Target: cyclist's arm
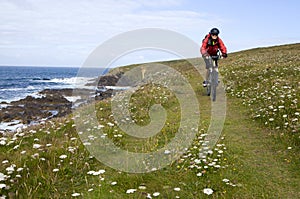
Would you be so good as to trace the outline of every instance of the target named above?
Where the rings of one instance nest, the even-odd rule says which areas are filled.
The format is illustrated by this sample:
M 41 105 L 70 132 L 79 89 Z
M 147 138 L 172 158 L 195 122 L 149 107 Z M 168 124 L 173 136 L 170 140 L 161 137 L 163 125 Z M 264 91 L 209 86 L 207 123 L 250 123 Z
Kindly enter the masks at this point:
M 203 55 L 207 54 L 208 42 L 209 36 L 207 36 L 202 43 L 202 45 L 200 51 L 202 55 Z
M 227 54 L 227 49 L 225 45 L 222 40 L 222 39 L 219 38 L 219 47 L 222 54 Z

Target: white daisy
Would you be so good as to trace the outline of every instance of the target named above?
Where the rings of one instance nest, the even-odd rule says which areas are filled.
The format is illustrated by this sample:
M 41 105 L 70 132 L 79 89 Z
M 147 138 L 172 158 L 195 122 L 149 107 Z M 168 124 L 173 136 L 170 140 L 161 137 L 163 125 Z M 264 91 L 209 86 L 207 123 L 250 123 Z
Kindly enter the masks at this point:
M 126 192 L 127 194 L 131 194 L 135 192 L 137 190 L 135 189 L 128 189 Z
M 213 192 L 214 191 L 210 188 L 207 188 L 203 189 L 203 192 L 208 195 L 211 195 Z

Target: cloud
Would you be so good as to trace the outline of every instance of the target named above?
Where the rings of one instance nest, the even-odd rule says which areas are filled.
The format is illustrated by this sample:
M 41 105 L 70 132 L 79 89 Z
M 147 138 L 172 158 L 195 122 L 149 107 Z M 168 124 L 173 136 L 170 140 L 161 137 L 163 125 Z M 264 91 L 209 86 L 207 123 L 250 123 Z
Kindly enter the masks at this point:
M 121 0 L 109 0 L 71 1 L 67 0 L 53 1 L 47 0 L 39 1 L 29 0 L 25 1 L 17 0 L 0 2 L 1 11 L 0 16 L 1 20 L 0 25 L 0 59 L 3 63 L 0 64 L 13 64 L 18 60 L 18 64 L 22 64 L 22 59 L 27 64 L 31 64 L 31 59 L 40 60 L 42 65 L 55 61 L 60 65 L 71 64 L 79 65 L 93 49 L 106 40 L 117 34 L 134 29 L 153 27 L 175 30 L 189 35 L 198 33 L 202 31 L 207 32 L 206 28 L 212 24 L 219 24 L 223 22 L 216 16 L 190 11 L 182 7 L 184 0 L 156 0 L 152 1 L 142 0 L 133 1 Z M 13 59 L 9 60 L 4 57 L 13 57 L 18 54 L 18 59 Z M 33 60 L 32 63 L 39 64 Z M 22 52 L 26 49 L 26 53 Z

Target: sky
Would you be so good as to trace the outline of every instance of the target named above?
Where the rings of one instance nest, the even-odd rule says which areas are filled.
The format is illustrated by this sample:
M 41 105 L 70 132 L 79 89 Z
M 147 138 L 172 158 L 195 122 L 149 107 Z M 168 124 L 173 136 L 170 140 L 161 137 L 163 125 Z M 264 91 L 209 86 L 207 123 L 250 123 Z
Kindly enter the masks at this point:
M 87 0 L 83 1 L 75 0 L 0 0 L 0 65 L 13 66 L 81 66 L 93 50 L 106 41 L 117 35 L 133 30 L 145 28 L 158 28 L 175 31 L 187 37 L 200 45 L 202 40 L 212 27 L 216 27 L 221 31 L 220 36 L 227 47 L 229 53 L 254 48 L 300 42 L 299 10 L 300 6 L 300 0 L 266 0 L 262 1 L 256 0 L 247 1 L 235 0 L 220 1 L 184 0 L 138 0 L 134 1 L 126 0 Z M 147 50 L 129 54 L 121 59 L 116 64 L 122 65 L 152 61 L 172 59 L 171 54 L 154 52 Z

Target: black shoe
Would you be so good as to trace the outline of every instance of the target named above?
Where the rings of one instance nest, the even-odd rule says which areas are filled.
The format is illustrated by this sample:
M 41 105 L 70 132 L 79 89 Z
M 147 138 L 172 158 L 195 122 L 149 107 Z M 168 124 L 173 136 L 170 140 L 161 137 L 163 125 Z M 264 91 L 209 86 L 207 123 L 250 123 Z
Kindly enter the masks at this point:
M 205 81 L 203 81 L 203 87 L 207 87 L 207 82 Z

